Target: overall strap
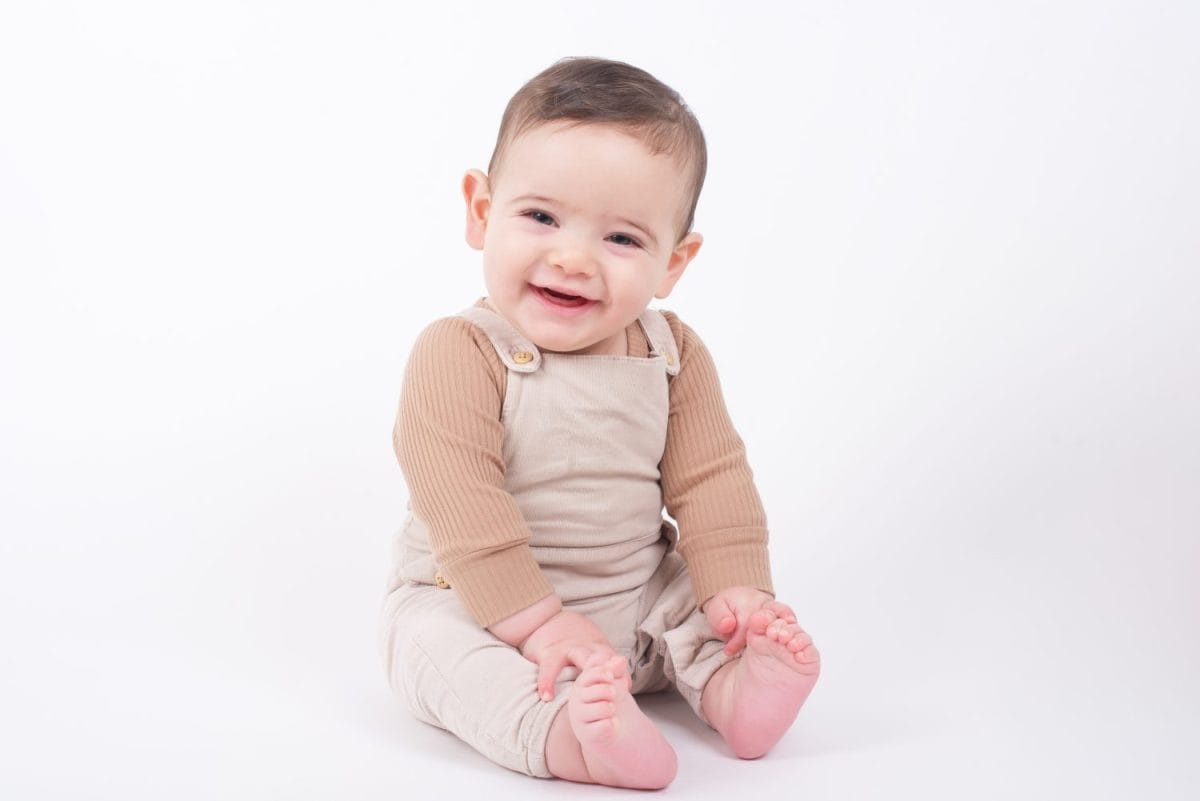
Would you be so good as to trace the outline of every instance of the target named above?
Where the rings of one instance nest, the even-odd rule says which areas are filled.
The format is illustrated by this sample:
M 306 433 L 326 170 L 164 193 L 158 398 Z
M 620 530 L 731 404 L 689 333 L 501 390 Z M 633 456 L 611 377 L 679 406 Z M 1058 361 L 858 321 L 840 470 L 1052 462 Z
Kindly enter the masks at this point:
M 500 358 L 508 369 L 524 373 L 534 373 L 541 365 L 541 355 L 536 346 L 499 315 L 487 308 L 474 306 L 462 311 L 459 315 L 480 328 L 488 337 Z M 663 356 L 667 373 L 672 376 L 679 373 L 679 352 L 669 325 L 662 313 L 653 309 L 646 309 L 638 318 L 653 355 Z
M 478 327 L 488 336 L 500 358 L 509 370 L 525 373 L 531 373 L 537 370 L 541 363 L 541 354 L 534 344 L 522 335 L 509 323 L 499 315 L 487 308 L 474 306 L 462 311 L 459 315 Z
M 666 318 L 660 311 L 648 308 L 639 316 L 638 321 L 644 331 L 653 354 L 664 357 L 666 371 L 671 377 L 679 374 L 679 354 L 676 342 Z

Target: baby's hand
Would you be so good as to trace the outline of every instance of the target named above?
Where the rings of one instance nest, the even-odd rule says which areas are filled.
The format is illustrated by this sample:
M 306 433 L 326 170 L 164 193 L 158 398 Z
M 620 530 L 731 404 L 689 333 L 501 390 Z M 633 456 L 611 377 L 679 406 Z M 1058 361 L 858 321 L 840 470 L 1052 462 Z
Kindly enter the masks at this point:
M 521 646 L 521 654 L 539 666 L 537 681 L 537 693 L 543 700 L 548 701 L 554 697 L 555 682 L 559 674 L 569 665 L 581 670 L 595 656 L 607 657 L 618 656 L 602 630 L 586 617 L 577 613 L 563 610 L 557 614 L 533 632 Z M 624 679 L 629 690 L 630 677 L 627 670 Z
M 716 593 L 705 603 L 703 610 L 711 627 L 721 639 L 726 640 L 725 653 L 731 655 L 739 653 L 745 646 L 749 621 L 755 612 L 764 609 L 791 624 L 796 624 L 796 618 L 792 610 L 787 605 L 777 601 L 768 593 L 749 587 L 731 587 Z

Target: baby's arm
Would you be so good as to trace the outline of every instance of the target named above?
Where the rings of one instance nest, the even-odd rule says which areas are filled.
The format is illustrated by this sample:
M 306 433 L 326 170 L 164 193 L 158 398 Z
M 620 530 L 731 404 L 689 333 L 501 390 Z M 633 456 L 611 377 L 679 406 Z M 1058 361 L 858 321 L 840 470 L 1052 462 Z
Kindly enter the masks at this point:
M 539 666 L 536 688 L 539 696 L 547 702 L 554 697 L 555 683 L 560 673 L 570 665 L 582 670 L 595 656 L 610 657 L 616 653 L 603 631 L 584 615 L 563 609 L 557 596 L 553 595 L 488 628 L 495 636 L 520 650 L 522 655 Z M 532 631 L 528 628 L 532 622 L 541 620 Z
M 395 450 L 407 484 L 413 513 L 428 525 L 430 544 L 440 573 L 480 627 L 493 625 L 555 592 L 529 548 L 530 530 L 513 497 L 505 490 L 502 411 L 507 372 L 486 335 L 460 316 L 437 320 L 421 333 L 408 360 L 394 432 Z
M 533 633 L 562 610 L 561 600 L 556 594 L 552 594 L 488 627 L 489 631 L 500 640 L 520 650 Z
M 538 694 L 552 698 L 555 679 L 568 664 L 581 668 L 592 655 L 615 653 L 602 632 L 583 616 L 565 611 L 528 547 L 529 530 L 512 496 L 504 489 L 503 428 L 500 418 L 507 374 L 485 334 L 460 317 L 436 321 L 421 334 L 410 356 L 394 433 L 396 453 L 409 488 L 412 510 L 429 524 L 431 544 L 441 573 L 476 621 L 539 666 Z
M 670 313 L 666 315 L 680 348 L 680 372 L 671 380 L 670 413 L 666 447 L 660 467 L 665 506 L 679 524 L 679 551 L 688 563 L 697 602 L 706 612 L 714 630 L 727 642 L 727 650 L 734 653 L 744 647 L 748 617 L 773 599 L 767 547 L 766 517 L 746 457 L 744 444 L 730 420 L 711 355 L 695 332 Z

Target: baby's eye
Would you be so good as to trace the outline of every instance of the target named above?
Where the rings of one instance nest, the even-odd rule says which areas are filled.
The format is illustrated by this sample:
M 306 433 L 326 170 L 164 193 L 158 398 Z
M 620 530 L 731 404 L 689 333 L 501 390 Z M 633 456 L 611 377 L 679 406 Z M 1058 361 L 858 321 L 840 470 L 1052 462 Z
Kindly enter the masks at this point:
M 524 212 L 523 215 L 535 220 L 537 222 L 548 225 L 553 223 L 553 218 L 543 212 L 536 210 L 532 210 Z
M 624 246 L 641 247 L 640 243 L 636 240 L 624 234 L 613 234 L 608 238 L 617 244 Z

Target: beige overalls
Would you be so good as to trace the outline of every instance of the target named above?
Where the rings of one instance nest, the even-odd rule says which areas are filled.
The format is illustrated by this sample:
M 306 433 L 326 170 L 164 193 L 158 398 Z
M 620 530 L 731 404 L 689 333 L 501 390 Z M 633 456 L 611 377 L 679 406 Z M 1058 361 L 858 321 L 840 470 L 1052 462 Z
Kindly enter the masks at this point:
M 509 371 L 503 405 L 505 484 L 530 528 L 532 552 L 567 607 L 590 617 L 629 661 L 634 692 L 654 692 L 674 685 L 701 718 L 700 697 L 708 678 L 729 659 L 695 603 L 686 567 L 673 548 L 675 529 L 664 517 L 658 466 L 665 448 L 669 405 L 668 376 L 678 374 L 679 355 L 668 324 L 659 312 L 647 309 L 638 320 L 652 349 L 650 357 L 542 353 L 497 313 L 476 306 L 460 314 L 486 333 Z M 425 523 L 411 513 L 398 536 L 396 567 L 384 605 L 382 642 L 390 683 L 419 719 L 450 731 L 500 765 L 535 776 L 549 777 L 543 754 L 550 724 L 568 697 L 575 670 L 561 675 L 554 700 L 545 703 L 535 695 L 536 666 L 475 622 L 438 574 Z

